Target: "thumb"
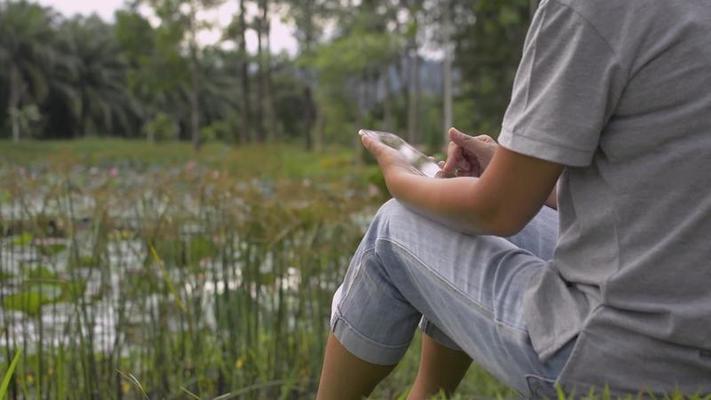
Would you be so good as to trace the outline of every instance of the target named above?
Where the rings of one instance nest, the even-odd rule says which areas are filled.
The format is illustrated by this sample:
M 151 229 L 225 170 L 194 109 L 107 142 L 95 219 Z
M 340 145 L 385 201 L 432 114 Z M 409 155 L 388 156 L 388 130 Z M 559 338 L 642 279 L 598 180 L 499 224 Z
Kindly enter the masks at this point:
M 475 138 L 464 133 L 460 131 L 455 128 L 451 128 L 449 132 L 449 136 L 451 141 L 460 146 L 466 149 L 470 149 L 472 145 L 476 145 L 476 140 Z

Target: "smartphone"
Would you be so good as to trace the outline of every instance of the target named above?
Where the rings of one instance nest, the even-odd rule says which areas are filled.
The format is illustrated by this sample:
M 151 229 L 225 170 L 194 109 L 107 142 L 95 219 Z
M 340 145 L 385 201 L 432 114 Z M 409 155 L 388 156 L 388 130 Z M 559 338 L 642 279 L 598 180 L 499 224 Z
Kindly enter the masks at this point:
M 361 129 L 358 133 L 362 136 L 366 135 L 377 140 L 386 145 L 396 150 L 413 166 L 415 170 L 425 176 L 434 178 L 441 170 L 437 163 L 416 149 L 394 133 Z

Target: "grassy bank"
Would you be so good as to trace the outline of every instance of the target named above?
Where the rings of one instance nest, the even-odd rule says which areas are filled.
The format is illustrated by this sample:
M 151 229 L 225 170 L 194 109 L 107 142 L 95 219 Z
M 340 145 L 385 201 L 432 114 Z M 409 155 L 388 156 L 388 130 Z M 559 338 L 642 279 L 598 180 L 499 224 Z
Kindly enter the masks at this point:
M 72 141 L 27 141 L 16 143 L 6 140 L 0 140 L 0 164 L 9 164 L 29 166 L 42 166 L 51 165 L 56 167 L 93 166 L 103 167 L 122 166 L 138 169 L 173 166 L 191 161 L 210 168 L 228 171 L 236 177 L 258 176 L 276 178 L 324 177 L 336 179 L 348 175 L 363 173 L 367 168 L 357 167 L 352 149 L 330 148 L 318 153 L 310 152 L 299 146 L 284 144 L 250 144 L 242 146 L 231 146 L 221 143 L 207 143 L 196 153 L 188 142 L 149 143 L 139 140 L 101 139 L 84 139 Z

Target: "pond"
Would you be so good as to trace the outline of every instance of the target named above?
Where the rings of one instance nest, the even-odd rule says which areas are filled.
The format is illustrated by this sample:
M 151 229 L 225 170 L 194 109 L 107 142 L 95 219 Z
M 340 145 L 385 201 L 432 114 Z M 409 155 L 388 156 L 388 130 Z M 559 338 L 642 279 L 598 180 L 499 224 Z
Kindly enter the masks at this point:
M 140 170 L 75 166 L 60 172 L 44 168 L 0 168 L 0 177 L 4 183 L 0 196 L 0 357 L 7 361 L 17 349 L 23 349 L 23 366 L 15 382 L 15 391 L 25 398 L 134 398 L 143 390 L 151 398 L 179 398 L 188 393 L 214 396 L 261 382 L 278 380 L 286 382 L 259 395 L 268 397 L 280 393 L 308 393 L 314 387 L 315 371 L 319 370 L 331 297 L 378 202 L 371 193 L 349 183 L 300 180 L 237 179 L 225 173 L 190 163 L 170 168 L 148 168 Z

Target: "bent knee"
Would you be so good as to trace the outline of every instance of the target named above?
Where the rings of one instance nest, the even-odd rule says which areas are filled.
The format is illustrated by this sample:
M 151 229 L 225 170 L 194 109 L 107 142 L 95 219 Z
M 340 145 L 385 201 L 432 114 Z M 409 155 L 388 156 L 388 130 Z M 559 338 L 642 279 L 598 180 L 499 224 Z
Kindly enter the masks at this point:
M 395 242 L 401 247 L 408 249 L 412 251 L 417 248 L 423 247 L 422 241 L 437 235 L 430 234 L 434 227 L 434 222 L 424 217 L 409 209 L 400 202 L 395 199 L 391 199 L 382 205 L 372 222 L 371 232 L 373 243 L 378 242 Z M 377 249 L 382 250 L 382 246 L 378 246 Z
M 406 217 L 408 218 L 414 216 L 415 214 L 396 199 L 393 198 L 384 203 L 380 208 L 377 213 L 375 217 L 374 221 L 381 222 L 388 222 L 393 220 L 397 220 L 399 221 Z

